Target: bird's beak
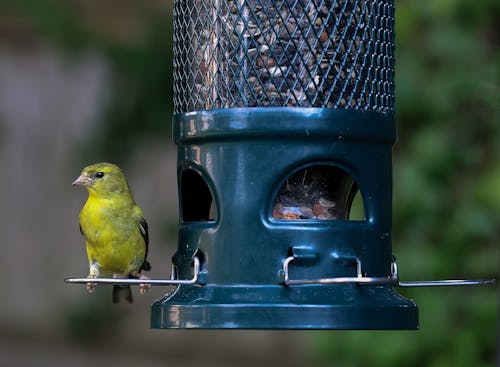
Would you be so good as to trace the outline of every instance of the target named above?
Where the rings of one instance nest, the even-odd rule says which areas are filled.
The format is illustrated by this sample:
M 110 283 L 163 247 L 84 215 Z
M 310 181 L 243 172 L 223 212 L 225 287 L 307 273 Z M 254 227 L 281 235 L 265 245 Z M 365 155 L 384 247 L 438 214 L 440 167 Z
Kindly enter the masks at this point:
M 92 184 L 92 180 L 91 179 L 88 175 L 84 174 L 82 174 L 71 184 L 74 186 L 88 186 Z

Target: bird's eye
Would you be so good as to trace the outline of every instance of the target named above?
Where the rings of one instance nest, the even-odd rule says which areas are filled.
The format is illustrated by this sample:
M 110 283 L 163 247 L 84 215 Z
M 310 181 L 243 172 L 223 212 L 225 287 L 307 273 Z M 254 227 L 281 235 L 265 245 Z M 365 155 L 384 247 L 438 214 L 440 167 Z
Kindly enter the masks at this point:
M 100 171 L 98 172 L 96 172 L 95 175 L 96 178 L 102 178 L 104 176 L 104 172 Z

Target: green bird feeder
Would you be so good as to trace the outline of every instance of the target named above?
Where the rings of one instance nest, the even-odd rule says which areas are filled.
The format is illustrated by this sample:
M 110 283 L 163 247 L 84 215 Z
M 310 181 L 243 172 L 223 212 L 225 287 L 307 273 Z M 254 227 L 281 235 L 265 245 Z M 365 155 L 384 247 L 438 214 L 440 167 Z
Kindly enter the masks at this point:
M 178 175 L 180 206 L 179 248 L 173 258 L 176 279 L 196 278 L 195 283 L 179 285 L 174 291 L 152 305 L 152 328 L 350 329 L 418 329 L 418 313 L 415 303 L 399 295 L 394 288 L 398 281 L 391 243 L 392 148 L 396 138 L 394 112 L 393 1 L 324 1 L 250 0 L 218 2 L 176 0 L 174 8 L 174 56 L 175 98 L 174 139 L 178 147 Z M 359 190 L 365 217 L 352 220 L 350 212 L 354 196 Z
M 173 255 L 171 278 L 147 280 L 152 285 L 176 285 L 175 289 L 151 305 L 151 324 L 152 328 L 253 329 L 419 329 L 418 311 L 415 303 L 397 293 L 396 287 L 492 284 L 495 280 L 448 280 L 400 282 L 392 246 L 392 149 L 397 137 L 394 110 L 394 6 L 392 0 L 232 0 L 226 1 L 174 0 L 174 139 L 178 147 L 178 181 L 180 220 L 177 252 Z M 95 284 L 140 284 L 146 281 L 138 279 L 92 279 Z M 88 283 L 88 278 L 66 279 L 71 283 Z
M 392 0 L 371 1 L 367 0 L 239 0 L 233 1 L 174 0 L 174 140 L 178 147 L 178 186 L 180 202 L 180 224 L 177 250 L 173 258 L 172 280 L 177 286 L 174 291 L 153 303 L 151 310 L 152 328 L 255 329 L 419 329 L 416 303 L 396 293 L 395 287 L 491 284 L 494 280 L 445 280 L 401 283 L 392 249 L 392 148 L 396 140 L 396 127 L 394 115 L 394 6 Z M 356 194 L 362 215 L 351 215 Z

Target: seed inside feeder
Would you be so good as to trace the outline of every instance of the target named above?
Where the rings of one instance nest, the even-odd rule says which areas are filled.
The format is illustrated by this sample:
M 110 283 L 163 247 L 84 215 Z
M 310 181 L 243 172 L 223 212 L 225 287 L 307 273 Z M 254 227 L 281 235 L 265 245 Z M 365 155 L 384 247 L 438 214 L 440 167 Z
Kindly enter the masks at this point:
M 337 167 L 320 165 L 306 168 L 288 177 L 280 189 L 273 206 L 272 215 L 274 219 L 297 220 L 305 219 L 334 220 L 341 219 L 346 221 L 349 217 L 349 213 L 354 195 L 357 189 L 357 187 L 352 178 L 345 172 Z
M 175 14 L 176 27 L 174 71 L 177 89 L 175 100 L 176 113 L 196 110 L 237 107 L 262 107 L 275 106 L 349 108 L 389 112 L 393 112 L 393 73 L 394 69 L 392 24 L 393 18 L 393 6 L 390 1 L 375 2 L 368 0 L 311 0 L 307 1 L 285 0 L 261 0 L 217 1 L 216 6 L 209 5 L 203 0 L 175 0 Z

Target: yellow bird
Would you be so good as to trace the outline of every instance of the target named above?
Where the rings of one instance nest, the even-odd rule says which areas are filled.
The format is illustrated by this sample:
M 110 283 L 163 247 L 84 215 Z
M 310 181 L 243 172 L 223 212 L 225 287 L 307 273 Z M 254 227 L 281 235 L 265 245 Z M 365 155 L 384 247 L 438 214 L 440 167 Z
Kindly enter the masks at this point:
M 93 279 L 100 277 L 127 278 L 150 279 L 140 274 L 142 270 L 150 270 L 151 266 L 146 259 L 148 251 L 148 226 L 141 208 L 135 203 L 127 181 L 121 169 L 116 165 L 109 163 L 98 163 L 84 168 L 79 177 L 73 182 L 73 186 L 84 186 L 88 192 L 88 198 L 79 215 L 80 230 L 86 241 L 86 249 L 90 268 L 88 278 Z M 123 298 L 132 303 L 132 296 L 130 286 L 114 285 L 113 290 L 113 303 L 117 303 Z M 87 290 L 92 293 L 95 287 L 95 283 L 87 283 Z M 141 295 L 150 287 L 144 283 L 141 287 Z

